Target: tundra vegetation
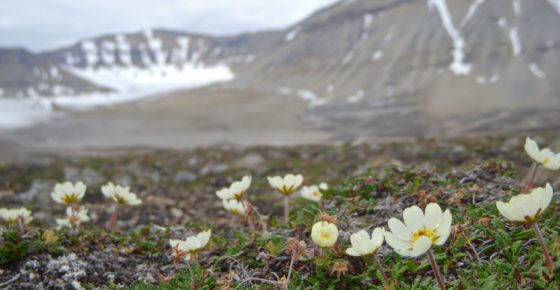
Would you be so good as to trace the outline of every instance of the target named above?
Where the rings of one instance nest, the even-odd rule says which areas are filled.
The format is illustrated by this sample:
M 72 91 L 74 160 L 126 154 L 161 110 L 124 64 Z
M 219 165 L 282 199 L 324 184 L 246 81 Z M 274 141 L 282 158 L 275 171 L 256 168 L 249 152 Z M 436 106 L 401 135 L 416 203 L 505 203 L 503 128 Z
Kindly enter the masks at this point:
M 558 206 L 560 155 L 553 143 L 543 150 L 532 138 L 501 137 L 441 141 L 427 140 L 370 145 L 306 146 L 283 148 L 264 147 L 244 149 L 207 148 L 187 151 L 131 152 L 127 156 L 70 158 L 42 157 L 33 162 L 3 165 L 0 169 L 1 228 L 0 249 L 0 288 L 42 288 L 221 289 L 439 289 L 553 289 L 559 287 L 560 228 Z M 536 137 L 543 144 L 556 136 Z

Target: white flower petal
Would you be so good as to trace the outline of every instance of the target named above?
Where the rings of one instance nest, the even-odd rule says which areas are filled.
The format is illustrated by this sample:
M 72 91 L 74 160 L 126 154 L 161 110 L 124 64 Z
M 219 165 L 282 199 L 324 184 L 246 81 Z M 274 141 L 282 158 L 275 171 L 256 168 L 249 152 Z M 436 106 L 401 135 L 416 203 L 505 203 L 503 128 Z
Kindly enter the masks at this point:
M 425 236 L 420 236 L 416 241 L 413 246 L 413 248 L 411 252 L 411 257 L 417 257 L 427 252 L 430 248 L 432 243 L 431 239 Z
M 501 215 L 505 217 L 507 219 L 511 221 L 519 221 L 516 215 L 512 213 L 511 208 L 508 204 L 504 203 L 501 201 L 497 201 L 496 204 L 496 206 Z
M 412 206 L 408 208 L 406 208 L 403 212 L 403 216 L 404 222 L 407 228 L 412 232 L 414 232 L 423 227 L 424 227 L 425 222 L 425 218 L 423 213 L 421 209 L 417 206 Z
M 398 250 L 403 250 L 410 249 L 411 245 L 409 241 L 403 240 L 394 235 L 393 233 L 386 231 L 384 234 L 385 240 L 393 249 Z
M 372 244 L 374 244 L 376 248 L 379 248 L 382 244 L 384 240 L 384 229 L 380 227 L 378 227 L 374 229 L 372 233 L 371 240 Z
M 293 187 L 296 188 L 297 188 L 302 184 L 304 179 L 302 175 L 299 175 L 295 176 Z
M 409 240 L 411 238 L 412 232 L 406 227 L 404 223 L 403 223 L 399 220 L 395 218 L 391 218 L 388 222 L 388 226 L 391 232 L 395 235 L 401 239 L 405 240 Z
M 361 256 L 361 254 L 357 252 L 354 248 L 348 248 L 346 251 L 347 254 L 351 256 Z
M 288 188 L 290 188 L 294 187 L 295 181 L 295 176 L 292 174 L 287 174 L 284 178 L 284 186 Z
M 449 209 L 448 209 L 443 213 L 441 221 L 435 232 L 438 237 L 437 241 L 434 243 L 437 245 L 443 245 L 449 237 L 451 230 L 452 217 L 451 213 Z
M 539 209 L 540 205 L 540 196 L 537 191 L 537 194 L 523 194 L 519 195 L 518 203 L 515 204 L 516 206 L 521 208 L 524 214 L 524 216 L 527 216 L 532 217 L 536 215 Z
M 538 145 L 535 141 L 528 137 L 527 136 L 526 141 L 524 147 L 525 150 L 528 155 L 537 162 L 541 163 L 543 160 L 541 157 L 540 151 Z
M 432 229 L 436 228 L 439 224 L 442 218 L 442 211 L 439 205 L 435 203 L 431 203 L 429 204 L 428 204 L 425 210 L 425 226 Z
M 550 184 L 548 183 L 547 183 L 540 196 L 540 202 L 539 202 L 541 210 L 544 212 L 549 205 L 552 199 L 553 195 L 553 190 Z

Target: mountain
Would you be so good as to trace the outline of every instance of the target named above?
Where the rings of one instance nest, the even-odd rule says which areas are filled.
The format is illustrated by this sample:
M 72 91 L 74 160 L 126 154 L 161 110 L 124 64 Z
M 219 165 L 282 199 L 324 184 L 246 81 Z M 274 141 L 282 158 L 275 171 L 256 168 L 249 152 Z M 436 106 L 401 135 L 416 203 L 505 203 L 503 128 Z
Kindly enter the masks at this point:
M 151 86 L 172 85 L 185 79 L 193 79 L 192 74 L 197 74 L 196 78 L 200 78 L 200 74 L 211 74 L 208 78 L 230 79 L 230 68 L 242 67 L 253 60 L 255 53 L 260 53 L 274 43 L 276 32 L 270 32 L 247 34 L 231 37 L 211 37 L 166 30 L 147 30 L 137 33 L 106 35 L 82 40 L 71 46 L 39 54 L 33 54 L 21 49 L 8 49 L 0 51 L 1 64 L 0 69 L 0 87 L 6 97 L 33 97 L 38 95 L 48 97 L 63 95 L 80 95 L 96 92 L 106 93 L 111 91 L 122 93 L 146 84 Z M 215 70 L 216 66 L 222 69 Z
M 325 128 L 338 128 L 342 122 L 359 131 L 372 127 L 375 133 L 418 134 L 435 134 L 456 127 L 467 130 L 489 126 L 496 121 L 513 121 L 530 112 L 554 113 L 551 108 L 558 109 L 560 104 L 560 35 L 556 28 L 560 26 L 560 15 L 551 2 L 504 0 L 482 1 L 446 1 L 442 0 L 416 1 L 407 0 L 361 1 L 345 1 L 322 11 L 289 29 L 285 35 L 286 43 L 256 60 L 247 78 L 270 89 L 277 88 L 283 92 L 298 94 L 309 100 L 311 108 L 306 115 L 309 122 Z
M 560 88 L 560 2 L 555 0 L 544 1 L 522 0 L 351 0 L 337 3 L 284 30 L 245 34 L 227 37 L 217 37 L 165 30 L 151 30 L 134 33 L 112 34 L 78 41 L 76 45 L 38 54 L 32 54 L 23 50 L 0 50 L 0 84 L 4 97 L 28 96 L 87 95 L 95 91 L 104 93 L 166 95 L 165 99 L 153 101 L 150 105 L 161 114 L 181 104 L 186 111 L 190 103 L 183 101 L 197 95 L 242 105 L 261 99 L 263 105 L 258 107 L 263 116 L 277 115 L 278 107 L 290 103 L 289 116 L 296 116 L 302 127 L 323 131 L 331 131 L 341 136 L 424 136 L 548 129 L 559 127 Z M 228 82 L 197 90 L 185 90 L 197 85 L 206 85 L 217 81 Z M 213 101 L 213 107 L 221 105 Z

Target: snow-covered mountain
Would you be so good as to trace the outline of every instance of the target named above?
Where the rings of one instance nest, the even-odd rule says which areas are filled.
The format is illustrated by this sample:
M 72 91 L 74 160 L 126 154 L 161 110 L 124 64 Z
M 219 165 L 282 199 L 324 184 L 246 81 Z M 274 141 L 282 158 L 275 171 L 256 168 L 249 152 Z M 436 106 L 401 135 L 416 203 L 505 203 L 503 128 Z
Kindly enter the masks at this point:
M 320 11 L 285 30 L 246 34 L 228 37 L 217 37 L 162 30 L 149 30 L 135 33 L 113 34 L 78 41 L 75 45 L 44 53 L 32 54 L 23 50 L 0 50 L 0 94 L 5 98 L 25 98 L 43 96 L 55 100 L 57 105 L 73 105 L 78 97 L 81 103 L 94 104 L 136 99 L 144 96 L 186 89 L 216 82 L 227 82 L 220 90 L 248 91 L 279 98 L 294 96 L 303 100 L 300 120 L 307 126 L 323 129 L 333 129 L 389 135 L 432 135 L 450 130 L 469 131 L 535 129 L 559 125 L 557 114 L 560 102 L 560 0 L 345 0 Z M 278 108 L 260 108 L 273 112 Z M 524 117 L 533 121 L 523 123 Z
M 216 81 L 227 81 L 234 78 L 231 67 L 251 62 L 254 57 L 250 51 L 259 51 L 250 38 L 245 36 L 215 38 L 171 31 L 149 29 L 138 33 L 107 35 L 78 41 L 75 45 L 49 52 L 38 54 L 32 54 L 22 49 L 0 50 L 0 74 L 5 77 L 0 78 L 0 87 L 4 96 L 20 98 L 41 96 L 46 97 L 58 97 L 62 95 L 67 97 L 89 95 L 93 93 L 109 93 L 114 92 L 123 95 L 134 93 L 152 94 L 167 90 L 204 85 Z M 254 36 L 256 40 L 261 36 L 267 37 L 265 33 Z

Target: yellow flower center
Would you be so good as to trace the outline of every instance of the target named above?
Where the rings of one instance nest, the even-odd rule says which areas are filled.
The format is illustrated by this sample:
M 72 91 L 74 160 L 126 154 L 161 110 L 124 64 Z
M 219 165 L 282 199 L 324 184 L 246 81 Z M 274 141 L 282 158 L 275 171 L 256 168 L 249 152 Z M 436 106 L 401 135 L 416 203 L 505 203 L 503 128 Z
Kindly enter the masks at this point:
M 233 195 L 233 199 L 239 200 L 244 196 L 245 192 L 240 192 L 238 193 L 237 193 Z
M 240 211 L 236 209 L 231 209 L 229 210 L 231 214 L 236 215 L 241 215 L 241 211 Z
M 72 194 L 66 195 L 62 198 L 63 202 L 66 204 L 74 203 L 78 201 L 78 198 L 77 194 L 73 193 Z
M 527 224 L 532 224 L 537 221 L 538 221 L 542 213 L 542 209 L 539 208 L 537 212 L 534 216 L 525 216 L 524 218 Z
M 287 187 L 283 186 L 279 191 L 283 194 L 285 195 L 289 195 L 293 193 L 294 192 L 294 188 L 292 187 Z
M 549 158 L 544 158 L 544 159 L 542 163 L 544 165 L 545 165 L 549 162 Z
M 125 198 L 117 194 L 115 194 L 114 197 L 115 201 L 119 204 L 127 204 L 127 203 L 126 199 L 123 199 Z
M 434 242 L 438 239 L 438 235 L 433 230 L 425 228 L 423 228 L 413 233 L 412 236 L 411 240 L 413 244 L 422 236 L 425 236 L 429 238 Z
M 325 240 L 329 240 L 331 237 L 329 233 L 327 232 L 322 232 L 320 236 L 321 236 L 321 238 Z

